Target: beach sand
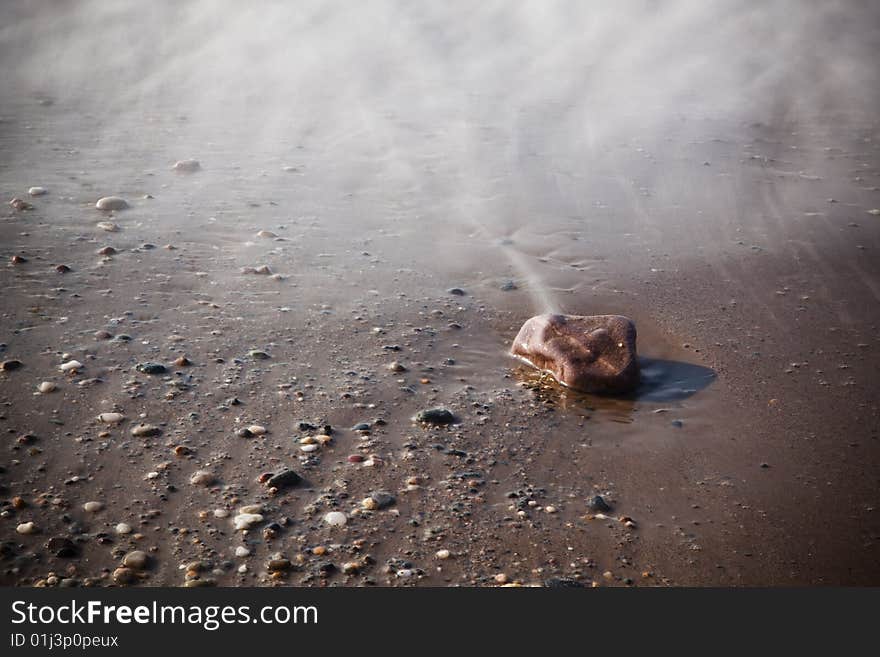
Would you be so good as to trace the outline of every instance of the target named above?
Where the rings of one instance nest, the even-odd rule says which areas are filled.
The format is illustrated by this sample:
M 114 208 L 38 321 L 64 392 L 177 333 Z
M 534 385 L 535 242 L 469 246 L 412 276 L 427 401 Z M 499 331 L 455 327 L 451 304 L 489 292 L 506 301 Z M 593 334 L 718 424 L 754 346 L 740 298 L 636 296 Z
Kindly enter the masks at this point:
M 4 66 L 26 52 L 23 68 L 4 72 L 0 100 L 0 358 L 23 364 L 0 375 L 0 428 L 3 434 L 0 582 L 6 585 L 495 585 L 503 584 L 681 586 L 879 585 L 880 577 L 880 421 L 876 391 L 880 366 L 880 138 L 877 115 L 859 103 L 802 107 L 781 102 L 750 117 L 748 99 L 733 113 L 720 100 L 648 94 L 618 107 L 596 105 L 609 130 L 588 122 L 594 96 L 551 85 L 518 92 L 530 69 L 519 57 L 473 60 L 472 34 L 452 29 L 452 15 L 408 17 L 440 53 L 421 78 L 396 58 L 411 42 L 394 32 L 376 56 L 378 77 L 334 88 L 334 76 L 352 62 L 303 60 L 322 74 L 284 96 L 243 79 L 240 96 L 188 95 L 191 58 L 168 71 L 154 64 L 169 53 L 131 45 L 144 63 L 104 61 L 105 49 L 125 49 L 124 24 L 56 16 L 44 35 L 45 15 L 23 3 L 8 8 L 0 51 Z M 635 320 L 645 383 L 633 398 L 601 398 L 566 390 L 509 357 L 510 342 L 526 319 L 547 310 L 578 314 L 623 314 Z M 59 62 L 59 78 L 35 75 L 42 38 L 69 20 L 75 36 L 91 25 L 100 35 L 82 63 Z M 520 53 L 487 14 L 469 19 L 472 30 L 496 26 L 486 51 Z M 303 477 L 298 485 L 271 492 L 259 477 L 289 468 Z M 432 406 L 452 410 L 454 424 L 431 427 L 412 418 Z M 232 520 L 246 505 L 259 505 L 263 520 L 244 533 Z M 554 54 L 571 68 L 548 69 L 575 86 L 581 62 Z M 97 199 L 122 196 L 131 207 L 111 214 L 95 208 Z M 117 571 L 132 550 L 148 552 L 147 567 Z M 394 501 L 377 509 L 361 500 L 380 490 Z M 326 434 L 329 442 L 304 453 L 300 439 Z M 875 16 L 864 10 L 865 43 L 876 37 Z M 175 171 L 175 160 L 198 159 L 198 172 Z M 139 422 L 156 426 L 156 436 L 131 435 Z M 347 515 L 343 528 L 324 522 L 332 510 Z M 99 413 L 122 412 L 119 424 L 101 423 Z M 147 375 L 137 365 L 164 364 L 167 372 Z M 612 509 L 601 513 L 588 504 L 598 494 Z M 208 486 L 190 480 L 201 469 L 212 475 Z M 33 205 L 28 211 L 6 205 L 15 196 Z M 83 366 L 72 374 L 58 368 L 73 358 Z M 266 434 L 238 435 L 255 424 Z

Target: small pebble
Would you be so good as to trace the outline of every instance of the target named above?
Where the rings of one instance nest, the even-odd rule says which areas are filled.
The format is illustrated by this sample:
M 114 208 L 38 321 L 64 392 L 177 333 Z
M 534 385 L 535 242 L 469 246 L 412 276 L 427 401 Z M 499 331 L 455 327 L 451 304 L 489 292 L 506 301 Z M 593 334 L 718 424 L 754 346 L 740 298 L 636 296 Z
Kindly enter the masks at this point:
M 415 418 L 417 422 L 429 424 L 442 425 L 450 424 L 455 421 L 452 412 L 445 408 L 437 407 L 420 411 Z
M 16 528 L 16 531 L 20 534 L 27 535 L 35 533 L 37 529 L 35 523 L 31 521 L 19 524 Z
M 199 161 L 194 159 L 178 160 L 172 167 L 175 171 L 183 173 L 193 173 L 200 170 L 201 168 Z
M 333 511 L 328 513 L 324 516 L 324 522 L 331 526 L 340 527 L 346 525 L 347 521 L 347 517 L 344 513 L 337 511 Z
M 125 417 L 122 413 L 114 412 L 107 412 L 99 414 L 98 419 L 100 422 L 108 424 L 117 424 L 123 421 Z
M 123 559 L 123 566 L 138 571 L 143 570 L 149 565 L 149 557 L 145 551 L 138 550 L 127 553 Z
M 245 530 L 249 529 L 255 525 L 261 523 L 264 519 L 263 515 L 256 513 L 240 513 L 233 518 L 233 523 L 236 530 Z
M 443 560 L 449 559 L 451 555 L 450 551 L 447 549 L 440 549 L 435 554 L 436 558 Z
M 211 473 L 205 470 L 198 470 L 190 476 L 190 484 L 198 486 L 209 486 L 215 482 L 216 480 L 215 476 Z
M 96 501 L 89 501 L 84 503 L 82 508 L 87 512 L 93 513 L 101 511 L 104 507 L 103 503 Z
M 100 210 L 107 211 L 116 211 L 123 210 L 129 207 L 129 205 L 125 199 L 115 196 L 110 196 L 106 197 L 103 197 L 98 200 L 95 207 Z
M 52 382 L 44 381 L 39 384 L 38 389 L 39 392 L 45 394 L 53 392 L 57 389 L 57 385 Z
M 146 437 L 159 435 L 162 431 L 157 426 L 149 424 L 141 423 L 131 429 L 131 434 L 136 437 Z
M 33 197 L 41 196 L 47 194 L 47 190 L 43 187 L 39 186 L 33 186 L 28 189 L 28 194 Z
M 123 522 L 119 522 L 115 527 L 116 534 L 125 535 L 132 533 L 132 527 L 128 524 Z
M 63 372 L 77 371 L 83 368 L 83 364 L 76 360 L 70 360 L 61 364 L 59 369 Z
M 238 557 L 248 557 L 251 553 L 250 549 L 243 546 L 238 546 L 235 550 L 235 555 Z

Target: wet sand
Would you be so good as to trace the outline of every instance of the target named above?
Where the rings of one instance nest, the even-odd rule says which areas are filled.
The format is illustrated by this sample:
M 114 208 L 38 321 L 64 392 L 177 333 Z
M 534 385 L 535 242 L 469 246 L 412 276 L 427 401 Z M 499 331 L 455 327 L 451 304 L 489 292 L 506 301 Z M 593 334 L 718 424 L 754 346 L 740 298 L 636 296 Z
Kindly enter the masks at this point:
M 0 374 L 0 425 L 6 438 L 2 490 L 0 582 L 6 585 L 110 585 L 125 553 L 144 549 L 151 561 L 126 584 L 490 586 L 506 583 L 607 585 L 880 585 L 880 426 L 877 401 L 880 216 L 880 139 L 876 114 L 814 114 L 798 124 L 741 120 L 699 105 L 682 107 L 677 122 L 612 139 L 571 138 L 556 98 L 538 99 L 514 127 L 493 121 L 494 93 L 488 90 L 465 111 L 439 102 L 423 112 L 379 103 L 380 124 L 338 123 L 295 109 L 270 145 L 245 146 L 256 126 L 238 116 L 217 123 L 154 96 L 127 115 L 100 97 L 35 90 L 18 82 L 0 101 L 0 256 L 0 360 L 18 359 L 23 367 Z M 510 341 L 526 318 L 549 309 L 578 314 L 624 314 L 635 320 L 646 385 L 631 399 L 596 398 L 563 389 L 508 357 Z M 300 485 L 271 493 L 259 478 L 289 467 L 302 476 Z M 264 520 L 244 534 L 231 525 L 238 508 L 260 504 Z M 414 423 L 416 412 L 439 405 L 455 413 L 450 427 Z M 112 214 L 94 209 L 98 197 L 122 195 L 132 207 Z M 366 511 L 360 501 L 376 490 L 394 494 L 389 508 Z M 71 540 L 73 556 L 59 557 L 45 546 L 54 536 Z M 327 432 L 333 441 L 304 454 L 299 440 Z M 175 160 L 198 158 L 202 169 L 188 175 L 171 170 Z M 133 437 L 130 429 L 142 421 L 160 428 L 159 436 Z M 348 515 L 345 527 L 329 527 L 322 518 L 332 510 Z M 149 376 L 136 368 L 145 361 L 163 363 L 168 372 Z M 198 469 L 216 477 L 209 487 L 189 483 Z M 587 504 L 597 494 L 612 507 L 600 515 Z M 70 357 L 84 364 L 75 375 L 58 371 Z M 105 411 L 125 414 L 119 426 L 99 422 Z M 268 433 L 242 438 L 237 431 L 255 423 Z M 23 197 L 34 209 L 17 211 L 5 203 Z M 33 521 L 37 532 L 19 535 L 15 527 Z M 43 380 L 58 384 L 54 392 L 36 393 Z M 100 229 L 102 220 L 118 223 L 118 233 Z M 27 196 L 35 184 L 48 189 L 46 196 Z M 86 501 L 102 502 L 99 512 L 82 510 Z M 241 273 L 266 264 L 271 274 Z M 279 554 L 291 563 L 266 565 Z

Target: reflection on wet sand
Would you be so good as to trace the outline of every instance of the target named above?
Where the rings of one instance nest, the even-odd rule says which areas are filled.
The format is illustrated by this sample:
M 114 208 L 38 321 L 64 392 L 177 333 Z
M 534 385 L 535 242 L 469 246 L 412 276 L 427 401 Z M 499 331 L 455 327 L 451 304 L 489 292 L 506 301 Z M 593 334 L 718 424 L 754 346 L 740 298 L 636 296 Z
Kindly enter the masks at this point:
M 525 365 L 514 368 L 515 375 L 524 387 L 533 391 L 542 403 L 559 408 L 584 419 L 593 418 L 628 423 L 633 422 L 636 410 L 641 407 L 643 402 L 654 403 L 680 402 L 709 387 L 716 378 L 716 374 L 711 368 L 687 362 L 645 357 L 639 357 L 640 371 L 640 382 L 636 391 L 630 395 L 607 396 L 582 393 L 558 383 L 550 374 Z

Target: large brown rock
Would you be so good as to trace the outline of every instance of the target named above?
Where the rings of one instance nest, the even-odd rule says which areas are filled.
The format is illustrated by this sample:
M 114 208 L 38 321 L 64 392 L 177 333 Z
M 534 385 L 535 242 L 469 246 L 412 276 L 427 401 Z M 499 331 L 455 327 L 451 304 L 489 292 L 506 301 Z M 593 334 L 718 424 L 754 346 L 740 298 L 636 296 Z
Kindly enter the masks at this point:
M 545 314 L 530 318 L 521 328 L 511 348 L 513 355 L 536 368 L 549 373 L 563 385 L 585 392 L 610 394 L 630 392 L 639 382 L 639 372 L 636 354 L 636 327 L 630 319 L 617 315 L 582 316 L 552 314 Z

